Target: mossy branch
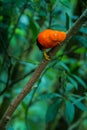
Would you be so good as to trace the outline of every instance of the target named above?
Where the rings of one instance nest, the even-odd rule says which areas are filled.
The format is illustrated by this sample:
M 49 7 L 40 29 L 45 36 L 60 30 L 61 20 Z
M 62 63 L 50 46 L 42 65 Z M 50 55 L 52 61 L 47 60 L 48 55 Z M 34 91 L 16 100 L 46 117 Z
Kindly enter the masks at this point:
M 44 70 L 50 61 L 48 61 L 44 59 L 43 59 L 39 66 L 37 67 L 31 78 L 28 82 L 24 87 L 22 91 L 20 93 L 12 102 L 9 106 L 1 120 L 0 125 L 0 129 L 3 130 L 1 129 L 5 128 L 6 125 L 10 119 L 12 115 L 18 106 L 25 97 L 31 90 L 35 82 L 37 81 L 41 74 Z M 62 43 L 64 44 L 70 40 L 72 36 L 74 36 L 76 33 L 80 28 L 87 20 L 87 9 L 86 9 L 74 24 L 69 30 L 67 33 L 67 37 L 65 41 Z M 56 46 L 56 47 L 52 49 L 49 53 L 49 54 L 52 58 L 60 48 L 60 46 Z

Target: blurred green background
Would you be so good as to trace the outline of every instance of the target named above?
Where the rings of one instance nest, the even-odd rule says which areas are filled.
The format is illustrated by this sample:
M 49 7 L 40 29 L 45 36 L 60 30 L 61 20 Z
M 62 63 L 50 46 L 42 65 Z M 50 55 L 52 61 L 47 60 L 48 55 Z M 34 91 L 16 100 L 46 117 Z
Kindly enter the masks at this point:
M 87 23 L 85 23 L 77 33 L 74 37 L 57 52 L 53 59 L 46 68 L 32 89 L 32 91 L 28 94 L 14 113 L 7 127 L 7 130 L 68 130 L 87 130 L 87 69 Z M 67 32 L 68 30 L 80 16 L 87 6 L 87 0 L 0 0 L 0 118 L 1 118 L 12 100 L 19 94 L 23 87 L 24 87 L 36 68 L 42 60 L 44 54 L 37 48 L 36 41 L 38 33 L 43 30 L 49 28 Z

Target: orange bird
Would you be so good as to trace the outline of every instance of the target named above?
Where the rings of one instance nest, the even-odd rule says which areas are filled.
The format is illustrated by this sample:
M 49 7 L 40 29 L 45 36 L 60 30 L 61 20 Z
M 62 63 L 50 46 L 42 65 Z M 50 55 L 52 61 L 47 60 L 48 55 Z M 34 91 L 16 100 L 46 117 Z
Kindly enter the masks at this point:
M 61 31 L 53 30 L 49 29 L 47 29 L 43 31 L 39 33 L 39 34 L 37 38 L 37 44 L 40 50 L 43 50 L 45 59 L 48 60 L 50 60 L 50 58 L 48 54 L 47 56 L 46 49 L 52 48 L 64 41 L 66 38 L 66 33 Z

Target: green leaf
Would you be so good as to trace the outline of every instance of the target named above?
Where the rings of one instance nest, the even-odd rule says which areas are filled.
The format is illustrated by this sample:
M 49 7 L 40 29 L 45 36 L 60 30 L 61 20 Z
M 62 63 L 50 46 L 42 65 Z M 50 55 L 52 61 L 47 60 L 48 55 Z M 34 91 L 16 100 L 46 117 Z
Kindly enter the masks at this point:
M 80 30 L 80 32 L 87 34 L 87 28 L 86 27 L 82 27 Z
M 60 94 L 56 93 L 44 93 L 46 94 L 42 94 L 37 98 L 40 100 L 45 100 L 50 99 L 61 98 L 62 96 Z
M 87 39 L 85 37 L 81 36 L 76 36 L 76 38 L 83 46 L 87 48 Z
M 70 17 L 68 13 L 66 13 L 66 29 L 68 30 L 70 27 Z
M 59 0 L 59 2 L 63 5 L 68 8 L 72 7 L 71 6 L 70 0 Z
M 86 49 L 83 47 L 76 49 L 74 52 L 78 54 L 82 54 L 86 52 Z
M 74 105 L 75 103 L 76 107 L 77 107 L 81 110 L 83 111 L 87 111 L 87 108 L 81 101 L 85 99 L 85 97 L 80 97 L 82 98 L 77 99 L 73 97 L 71 99 Z
M 36 38 L 39 32 L 39 28 L 41 28 L 39 26 L 35 20 L 30 20 L 30 27 L 32 30 L 32 34 L 35 41 L 36 39 Z
M 0 21 L 4 20 L 3 19 L 3 16 L 0 15 Z
M 17 28 L 15 31 L 16 34 L 23 36 L 27 35 L 26 34 L 24 30 Z
M 78 88 L 78 84 L 77 83 L 72 77 L 68 76 L 68 79 L 77 90 Z
M 82 97 L 78 95 L 74 96 L 76 95 L 71 95 L 74 97 L 71 97 L 71 99 L 75 105 L 77 102 L 80 102 L 86 98 L 84 97 Z M 76 99 L 77 97 L 79 99 Z M 74 98 L 75 96 L 76 98 Z
M 87 111 L 87 107 L 81 102 L 78 102 L 74 104 L 79 108 L 79 109 L 83 111 Z
M 52 102 L 52 104 L 50 104 L 47 110 L 46 117 L 46 121 L 47 123 L 53 121 L 55 119 L 58 112 L 59 107 L 60 109 L 61 100 L 56 101 L 58 100 L 54 101 L 56 102 Z
M 87 88 L 87 86 L 85 82 L 79 77 L 77 75 L 73 75 L 74 78 L 85 88 Z
M 59 66 L 60 65 L 68 72 L 69 72 L 69 68 L 67 67 L 65 63 L 61 62 L 59 62 Z
M 67 82 L 66 85 L 65 89 L 67 93 L 68 92 L 71 91 L 73 89 L 73 85 L 71 83 Z
M 73 104 L 71 102 L 67 101 L 66 102 L 65 111 L 65 115 L 67 123 L 69 124 L 73 121 L 75 113 L 75 108 Z

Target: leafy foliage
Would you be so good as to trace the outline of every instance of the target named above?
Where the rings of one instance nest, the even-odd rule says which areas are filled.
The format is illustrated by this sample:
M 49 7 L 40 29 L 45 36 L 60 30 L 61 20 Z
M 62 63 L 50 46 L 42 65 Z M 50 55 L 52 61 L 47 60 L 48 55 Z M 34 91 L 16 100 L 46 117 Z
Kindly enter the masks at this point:
M 37 36 L 39 32 L 47 28 L 59 30 L 66 31 L 73 25 L 75 21 L 87 6 L 87 2 L 83 0 L 72 0 L 74 1 L 68 0 L 20 0 L 22 1 L 14 0 L 16 1 L 10 0 L 1 0 L 0 3 L 0 64 L 0 118 L 1 118 L 9 105 L 12 99 L 14 99 L 20 92 L 27 82 L 31 76 L 35 69 L 41 61 L 43 56 L 42 52 L 37 48 L 36 43 Z M 86 118 L 87 112 L 87 96 L 86 92 L 87 88 L 87 31 L 87 23 L 85 23 L 75 36 L 58 51 L 53 59 L 49 64 L 42 74 L 32 90 L 19 107 L 16 111 L 8 126 L 8 130 L 18 130 L 16 129 L 25 130 L 43 130 L 47 129 L 52 130 L 61 129 L 65 130 L 69 129 L 72 125 L 76 127 L 76 129 L 83 130 L 87 129 L 87 117 Z M 77 122 L 77 124 L 74 123 Z
M 73 104 L 71 102 L 67 101 L 66 100 L 66 105 L 65 112 L 66 120 L 69 124 L 73 121 L 75 113 L 75 108 Z

